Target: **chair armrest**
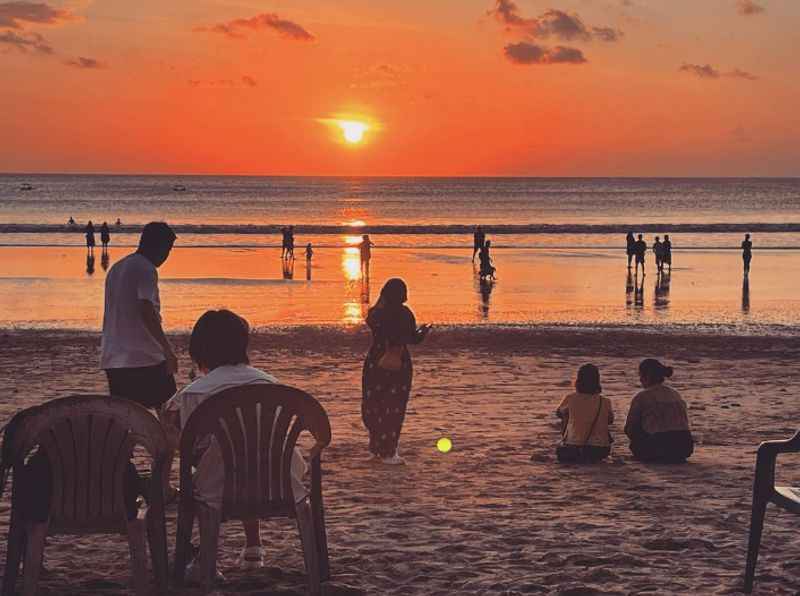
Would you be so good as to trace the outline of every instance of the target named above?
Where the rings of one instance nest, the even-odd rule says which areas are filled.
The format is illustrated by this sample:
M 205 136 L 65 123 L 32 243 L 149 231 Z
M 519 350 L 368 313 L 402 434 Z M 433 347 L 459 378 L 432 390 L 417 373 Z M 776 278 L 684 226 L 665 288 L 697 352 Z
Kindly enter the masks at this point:
M 800 452 L 800 432 L 797 432 L 794 436 L 786 440 L 779 440 L 763 442 L 759 447 L 757 453 L 754 481 L 754 493 L 764 498 L 768 497 L 774 489 L 775 479 L 775 467 L 778 454 L 786 453 L 793 453 Z
M 310 461 L 311 475 L 311 498 L 315 499 L 321 496 L 322 487 L 321 486 L 322 477 L 321 466 L 321 454 L 317 453 Z

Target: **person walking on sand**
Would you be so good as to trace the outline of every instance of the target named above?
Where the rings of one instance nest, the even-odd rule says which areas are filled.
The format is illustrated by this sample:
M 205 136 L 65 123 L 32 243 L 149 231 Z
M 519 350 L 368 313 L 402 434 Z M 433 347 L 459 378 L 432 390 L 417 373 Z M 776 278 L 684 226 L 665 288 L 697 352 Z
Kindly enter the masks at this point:
M 750 265 L 752 258 L 752 242 L 750 239 L 750 233 L 745 234 L 745 238 L 741 244 L 744 269 L 744 273 L 745 275 L 749 274 L 750 269 Z
M 85 237 L 87 249 L 87 254 L 93 255 L 93 250 L 96 244 L 95 237 L 95 230 L 92 221 L 90 220 L 85 228 Z
M 101 225 L 100 234 L 103 253 L 107 251 L 110 240 L 110 231 L 108 226 L 106 222 Z
M 578 371 L 575 382 L 575 392 L 566 396 L 556 410 L 556 414 L 562 421 L 562 444 L 558 446 L 556 452 L 559 463 L 596 463 L 606 458 L 610 453 L 610 439 L 609 426 L 614 419 L 611 401 L 601 395 L 600 372 L 594 364 L 584 364 Z
M 630 440 L 630 450 L 636 459 L 647 462 L 682 463 L 693 454 L 694 442 L 690 429 L 686 403 L 675 389 L 665 384 L 665 380 L 673 375 L 673 369 L 654 359 L 644 359 L 639 366 L 639 375 L 641 384 L 644 389 L 633 398 L 625 426 L 625 432 Z
M 668 234 L 665 234 L 663 243 L 662 244 L 663 248 L 663 252 L 662 271 L 663 269 L 663 265 L 668 265 L 668 272 L 671 273 L 672 254 L 671 252 L 672 246 L 671 241 Z
M 106 372 L 111 396 L 133 400 L 149 408 L 159 409 L 177 390 L 174 376 L 178 368 L 177 356 L 163 330 L 161 317 L 157 270 L 167 259 L 177 238 L 171 228 L 164 222 L 150 222 L 143 228 L 137 251 L 116 262 L 107 273 L 105 284 L 105 300 L 101 352 L 101 368 Z M 164 476 L 165 489 L 168 489 L 169 465 Z M 175 494 L 171 490 L 167 496 Z
M 475 258 L 484 245 L 485 239 L 485 234 L 481 226 L 476 226 L 473 236 L 473 251 L 472 260 L 474 264 Z
M 635 259 L 636 266 L 635 271 L 637 276 L 640 263 L 641 264 L 643 276 L 645 273 L 645 255 L 647 248 L 646 242 L 644 241 L 642 233 L 641 235 L 640 233 L 634 247 Z
M 628 269 L 632 268 L 631 267 L 632 260 L 635 254 L 635 250 L 636 242 L 633 232 L 629 231 L 626 237 L 626 251 L 628 264 L 627 265 Z
M 422 343 L 430 331 L 432 325 L 424 325 L 418 328 L 413 312 L 405 305 L 408 297 L 406 283 L 400 278 L 391 278 L 383 286 L 377 303 L 369 309 L 366 321 L 372 332 L 372 344 L 364 362 L 362 376 L 362 420 L 369 434 L 369 445 L 370 459 L 380 459 L 383 463 L 391 465 L 403 464 L 404 460 L 399 456 L 398 445 L 412 385 L 413 373 L 412 361 L 407 345 Z
M 289 226 L 287 231 L 286 252 L 286 259 L 294 259 L 294 226 Z
M 660 240 L 659 236 L 656 236 L 653 244 L 652 249 L 653 253 L 654 253 L 657 272 L 661 272 L 663 269 L 664 249 L 663 244 Z
M 375 245 L 371 241 L 369 235 L 362 235 L 362 241 L 359 245 L 361 270 L 367 275 L 369 275 L 369 267 L 371 256 L 371 248 Z

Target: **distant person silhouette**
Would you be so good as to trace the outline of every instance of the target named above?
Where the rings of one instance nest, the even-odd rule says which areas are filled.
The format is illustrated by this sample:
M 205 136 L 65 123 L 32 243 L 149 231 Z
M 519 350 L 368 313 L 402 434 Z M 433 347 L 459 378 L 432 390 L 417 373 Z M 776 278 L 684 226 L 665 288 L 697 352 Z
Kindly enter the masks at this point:
M 643 235 L 639 234 L 636 242 L 634 246 L 635 257 L 636 267 L 637 276 L 640 263 L 642 267 L 643 276 L 645 273 L 645 255 L 647 248 L 646 242 L 643 239 Z
M 479 254 L 480 264 L 480 270 L 479 275 L 480 279 L 495 279 L 496 268 L 494 267 L 490 252 L 491 246 L 491 240 L 486 240 Z
M 306 246 L 305 252 L 306 264 L 306 278 L 309 282 L 311 279 L 311 264 L 314 250 L 313 252 L 312 244 L 309 242 Z
M 745 238 L 741 245 L 742 251 L 742 255 L 745 275 L 749 274 L 750 269 L 750 265 L 752 258 L 752 242 L 750 239 L 750 233 L 745 234 Z
M 105 221 L 101 226 L 100 233 L 101 241 L 104 254 L 107 251 L 108 245 L 110 242 L 110 234 L 109 227 Z
M 90 220 L 85 228 L 85 236 L 87 249 L 87 253 L 93 255 L 93 250 L 96 244 L 95 239 L 95 230 L 91 220 Z
M 294 259 L 294 226 L 289 226 L 287 233 L 287 237 L 286 256 L 288 258 Z
M 375 245 L 371 241 L 369 235 L 362 235 L 362 241 L 359 245 L 361 270 L 367 275 L 369 275 L 369 267 L 371 256 L 371 248 Z
M 281 258 L 283 259 L 287 257 L 288 245 L 288 237 L 289 231 L 288 227 L 281 227 L 282 241 L 282 245 Z
M 656 236 L 653 244 L 652 248 L 655 258 L 656 267 L 658 272 L 662 271 L 663 269 L 664 250 L 662 242 L 660 240 L 659 236 Z
M 671 251 L 672 247 L 671 241 L 668 234 L 665 234 L 663 244 L 662 242 L 663 250 L 663 255 L 662 271 L 663 269 L 663 265 L 667 265 L 670 273 L 671 273 L 672 255 Z
M 479 252 L 483 246 L 485 241 L 485 234 L 481 226 L 476 226 L 473 237 L 474 242 L 473 245 L 473 250 L 472 261 L 474 262 L 476 256 Z
M 70 216 L 68 221 L 68 225 L 71 226 L 77 225 L 76 224 L 76 222 L 73 217 Z
M 92 254 L 87 254 L 86 261 L 86 273 L 90 276 L 94 274 L 95 270 L 95 256 Z
M 119 227 L 120 226 L 122 225 L 121 219 L 119 218 L 117 218 L 115 225 Z
M 633 232 L 628 232 L 626 238 L 626 251 L 628 264 L 627 265 L 630 270 L 632 261 L 635 254 L 635 250 L 636 242 Z

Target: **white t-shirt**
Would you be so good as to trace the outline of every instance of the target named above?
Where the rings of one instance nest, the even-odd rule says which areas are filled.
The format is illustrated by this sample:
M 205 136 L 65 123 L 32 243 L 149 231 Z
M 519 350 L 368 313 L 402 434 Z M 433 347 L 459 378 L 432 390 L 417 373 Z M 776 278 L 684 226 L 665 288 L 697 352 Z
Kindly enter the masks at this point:
M 246 385 L 278 382 L 276 378 L 260 370 L 245 364 L 220 366 L 194 381 L 176 393 L 165 405 L 165 410 L 179 412 L 181 428 L 184 428 L 190 416 L 198 406 L 210 397 L 227 389 Z M 203 453 L 197 464 L 193 480 L 195 499 L 215 509 L 221 509 L 224 495 L 224 464 L 219 446 L 214 439 L 201 443 L 196 447 Z M 292 487 L 296 503 L 301 501 L 309 492 L 302 482 L 307 470 L 307 465 L 299 449 L 295 448 L 291 464 Z
M 151 301 L 156 311 L 160 315 L 160 305 L 157 268 L 144 256 L 134 252 L 114 264 L 107 274 L 105 285 L 105 302 L 103 328 L 101 369 L 134 368 L 157 365 L 166 360 L 163 349 L 155 338 L 146 328 L 140 311 L 139 300 Z

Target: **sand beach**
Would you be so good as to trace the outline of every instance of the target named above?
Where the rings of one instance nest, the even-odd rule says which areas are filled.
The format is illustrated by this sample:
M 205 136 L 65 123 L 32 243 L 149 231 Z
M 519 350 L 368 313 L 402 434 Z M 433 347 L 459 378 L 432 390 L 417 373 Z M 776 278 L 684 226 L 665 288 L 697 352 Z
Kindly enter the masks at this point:
M 360 419 L 360 366 L 369 341 L 365 331 L 314 327 L 256 333 L 251 344 L 252 363 L 315 395 L 328 411 L 334 440 L 324 455 L 324 489 L 332 573 L 329 594 L 681 594 L 728 594 L 740 591 L 746 546 L 755 448 L 760 441 L 791 436 L 798 426 L 792 414 L 800 343 L 796 338 L 687 336 L 621 330 L 604 332 L 455 326 L 436 329 L 427 342 L 415 349 L 415 383 L 400 449 L 408 465 L 392 468 L 364 461 L 367 438 Z M 0 417 L 5 420 L 17 409 L 72 392 L 106 391 L 106 382 L 97 365 L 99 335 L 79 332 L 13 331 L 0 335 Z M 675 367 L 673 382 L 687 400 L 698 447 L 689 464 L 678 466 L 654 466 L 631 461 L 621 427 L 637 383 L 636 364 L 643 355 L 660 357 Z M 557 465 L 554 454 L 559 429 L 552 410 L 569 389 L 578 365 L 591 361 L 601 368 L 605 395 L 611 398 L 617 418 L 612 456 L 607 463 L 586 467 Z M 128 550 L 123 537 L 48 540 L 40 594 L 128 594 Z M 227 581 L 219 587 L 224 594 L 304 594 L 305 579 L 297 530 L 289 521 L 264 524 L 262 532 L 268 552 L 265 571 L 243 573 L 232 566 L 244 541 L 238 523 L 226 524 L 219 556 Z M 800 544 L 794 517 L 768 510 L 755 594 L 795 594 L 800 572 L 791 554 Z M 188 381 L 187 336 L 176 335 L 182 364 L 178 384 Z M 779 464 L 779 478 L 789 483 L 800 479 L 790 455 Z M 437 438 L 451 437 L 454 449 L 446 455 L 435 450 Z M 175 506 L 167 510 L 170 551 L 174 546 Z M 7 531 L 9 494 L 3 495 L 0 533 Z

